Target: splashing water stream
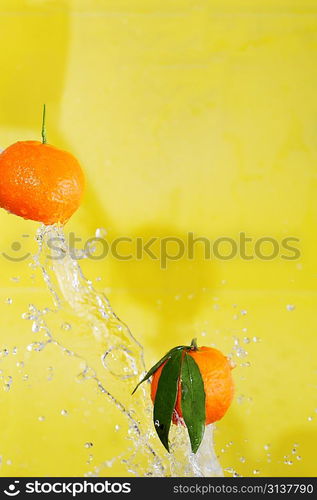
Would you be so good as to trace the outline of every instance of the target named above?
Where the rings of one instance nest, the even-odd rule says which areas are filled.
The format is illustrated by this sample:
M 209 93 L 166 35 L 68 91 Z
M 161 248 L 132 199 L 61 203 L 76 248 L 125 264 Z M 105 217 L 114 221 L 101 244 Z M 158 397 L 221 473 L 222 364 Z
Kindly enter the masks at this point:
M 80 359 L 83 369 L 77 378 L 82 381 L 92 380 L 99 390 L 126 418 L 128 425 L 128 436 L 132 445 L 123 456 L 114 458 L 125 464 L 128 472 L 140 476 L 223 476 L 222 470 L 213 448 L 213 425 L 208 425 L 201 447 L 196 455 L 191 453 L 187 433 L 183 426 L 173 426 L 170 433 L 171 453 L 166 452 L 157 438 L 152 421 L 152 406 L 149 395 L 149 385 L 144 383 L 131 398 L 132 391 L 145 372 L 145 366 L 142 346 L 133 335 L 126 324 L 121 321 L 113 311 L 107 298 L 103 293 L 96 291 L 91 282 L 84 276 L 78 261 L 71 253 L 61 226 L 40 226 L 36 237 L 39 248 L 38 252 L 34 257 L 34 263 L 40 270 L 54 302 L 54 308 L 39 309 L 32 305 L 24 317 L 33 321 L 32 332 L 43 332 L 43 340 L 31 344 L 28 349 L 42 351 L 48 344 L 53 345 L 70 356 Z M 70 347 L 59 340 L 48 324 L 47 317 L 63 309 L 65 305 L 69 306 L 74 314 L 80 321 L 85 331 L 90 332 L 89 340 L 93 345 L 93 354 L 88 360 L 86 351 L 76 352 Z M 100 475 L 106 465 L 102 464 L 95 468 L 91 475 Z

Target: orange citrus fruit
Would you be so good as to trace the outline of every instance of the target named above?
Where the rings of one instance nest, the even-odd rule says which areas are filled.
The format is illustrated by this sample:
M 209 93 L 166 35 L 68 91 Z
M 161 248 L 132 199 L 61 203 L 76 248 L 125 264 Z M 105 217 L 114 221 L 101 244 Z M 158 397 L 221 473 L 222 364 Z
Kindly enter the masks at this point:
M 0 155 L 0 206 L 13 214 L 49 225 L 56 223 L 65 223 L 79 207 L 83 194 L 85 181 L 83 172 L 76 158 L 72 155 L 51 145 L 37 141 L 20 141 L 6 148 Z
M 171 423 L 184 425 L 187 429 L 192 453 L 197 453 L 202 442 L 206 426 L 222 418 L 228 409 L 233 398 L 234 386 L 231 371 L 233 367 L 228 358 L 216 349 L 208 347 L 198 347 L 197 339 L 193 339 L 190 346 L 182 345 L 177 346 L 168 351 L 145 375 L 135 388 L 133 395 L 140 385 L 151 377 L 151 397 L 154 405 L 153 416 L 153 421 L 156 432 L 165 449 L 169 452 L 169 435 Z
M 233 398 L 234 390 L 234 385 L 231 373 L 232 367 L 227 357 L 222 354 L 219 350 L 208 347 L 200 347 L 195 350 L 190 350 L 186 353 L 193 358 L 198 366 L 203 380 L 205 394 L 206 420 L 205 424 L 207 425 L 216 421 L 222 418 L 228 409 Z M 173 417 L 173 424 L 183 424 L 181 402 L 181 383 L 179 379 L 177 397 Z M 151 398 L 154 403 L 161 373 L 166 362 L 166 360 L 155 372 L 152 377 L 151 386 Z

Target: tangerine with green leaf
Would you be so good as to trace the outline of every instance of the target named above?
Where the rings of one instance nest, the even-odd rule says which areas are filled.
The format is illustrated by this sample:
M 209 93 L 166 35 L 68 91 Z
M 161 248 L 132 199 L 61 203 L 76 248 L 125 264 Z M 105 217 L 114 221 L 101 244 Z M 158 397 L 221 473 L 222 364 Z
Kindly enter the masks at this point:
M 140 383 L 152 377 L 151 386 L 151 397 L 154 404 L 154 410 L 153 415 L 155 428 L 160 439 L 165 448 L 169 450 L 168 438 L 170 427 L 172 422 L 177 425 L 186 425 L 191 443 L 192 452 L 196 453 L 204 435 L 205 426 L 221 419 L 227 411 L 233 398 L 234 390 L 234 385 L 231 372 L 232 366 L 228 358 L 218 350 L 210 347 L 198 347 L 194 339 L 190 346 L 178 346 L 167 353 L 146 375 Z

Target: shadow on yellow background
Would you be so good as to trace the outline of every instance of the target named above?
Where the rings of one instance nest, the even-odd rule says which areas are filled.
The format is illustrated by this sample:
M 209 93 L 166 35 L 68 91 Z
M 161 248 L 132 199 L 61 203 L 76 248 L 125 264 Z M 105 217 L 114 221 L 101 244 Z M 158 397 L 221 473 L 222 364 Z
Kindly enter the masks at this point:
M 235 402 L 225 418 L 217 426 L 216 445 L 222 466 L 243 475 L 292 476 L 316 475 L 315 459 L 316 413 L 315 394 L 316 310 L 316 119 L 317 113 L 315 55 L 317 46 L 316 7 L 312 1 L 252 1 L 84 0 L 2 0 L 0 10 L 1 67 L 0 94 L 0 146 L 5 147 L 19 139 L 39 139 L 42 104 L 47 103 L 48 142 L 73 152 L 83 164 L 87 178 L 87 193 L 82 207 L 65 228 L 85 239 L 94 235 L 96 228 L 105 227 L 111 237 L 184 237 L 189 231 L 213 239 L 224 235 L 235 239 L 242 230 L 255 239 L 263 236 L 300 238 L 301 257 L 297 261 L 217 260 L 206 261 L 200 251 L 194 263 L 185 259 L 169 263 L 166 270 L 148 258 L 124 262 L 110 258 L 83 262 L 84 272 L 106 290 L 114 308 L 144 346 L 148 367 L 169 348 L 197 337 L 200 344 L 214 345 L 229 354 L 236 336 L 248 351 L 248 359 L 237 360 Z M 45 306 L 48 297 L 40 280 L 33 277 L 29 259 L 17 263 L 0 255 L 1 276 L 0 350 L 9 349 L 11 356 L 0 358 L 2 366 L 0 475 L 82 475 L 99 466 L 103 475 L 127 474 L 118 463 L 109 470 L 101 464 L 125 449 L 125 424 L 114 409 L 105 409 L 103 400 L 88 387 L 73 382 L 79 367 L 50 349 L 40 354 L 28 353 L 25 347 L 37 337 L 20 317 L 30 302 Z M 1 212 L 1 252 L 12 253 L 12 241 L 23 242 L 22 252 L 35 252 L 34 235 L 38 225 Z M 84 343 L 73 328 L 71 342 Z M 48 381 L 49 367 L 54 367 L 54 380 Z M 94 442 L 93 452 L 85 448 L 84 442 Z M 10 376 L 14 379 L 10 390 L 5 390 Z M 68 410 L 67 418 L 60 415 L 63 408 Z M 114 430 L 119 421 L 121 432 Z

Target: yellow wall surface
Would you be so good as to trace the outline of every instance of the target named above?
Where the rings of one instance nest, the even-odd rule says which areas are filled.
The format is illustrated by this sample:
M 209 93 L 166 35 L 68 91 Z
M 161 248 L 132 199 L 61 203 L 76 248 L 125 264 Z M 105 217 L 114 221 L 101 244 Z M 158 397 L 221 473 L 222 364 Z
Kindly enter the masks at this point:
M 40 139 L 41 107 L 46 102 L 48 142 L 72 152 L 82 162 L 88 182 L 83 205 L 66 227 L 66 232 L 74 231 L 84 240 L 94 235 L 97 228 L 105 228 L 110 239 L 122 236 L 151 238 L 173 236 L 185 240 L 189 231 L 213 241 L 221 236 L 236 239 L 242 231 L 252 238 L 271 237 L 280 243 L 286 236 L 298 238 L 299 259 L 247 260 L 237 256 L 229 260 L 206 259 L 199 248 L 194 261 L 186 258 L 169 262 L 166 269 L 152 259 L 122 261 L 111 257 L 83 262 L 85 273 L 107 292 L 114 309 L 144 346 L 147 367 L 168 349 L 197 337 L 200 344 L 214 345 L 229 354 L 237 336 L 249 355 L 235 361 L 236 397 L 231 409 L 217 426 L 216 447 L 222 466 L 243 475 L 292 476 L 316 475 L 316 287 L 317 83 L 317 5 L 310 0 L 0 0 L 0 144 L 3 148 L 20 139 Z M 0 301 L 0 405 L 0 475 L 83 475 L 125 449 L 125 432 L 114 432 L 120 417 L 115 410 L 107 412 L 95 392 L 73 381 L 78 367 L 52 348 L 42 353 L 30 353 L 26 348 L 37 336 L 21 316 L 29 304 L 46 305 L 45 288 L 40 279 L 33 278 L 29 259 L 14 262 L 2 254 L 18 255 L 11 245 L 20 241 L 24 253 L 36 251 L 34 236 L 38 225 L 1 212 Z M 101 468 L 101 475 L 127 474 L 120 464 L 111 469 Z M 47 381 L 52 366 L 55 379 Z M 83 445 L 93 441 L 93 452 Z M 8 376 L 14 380 L 8 391 Z

